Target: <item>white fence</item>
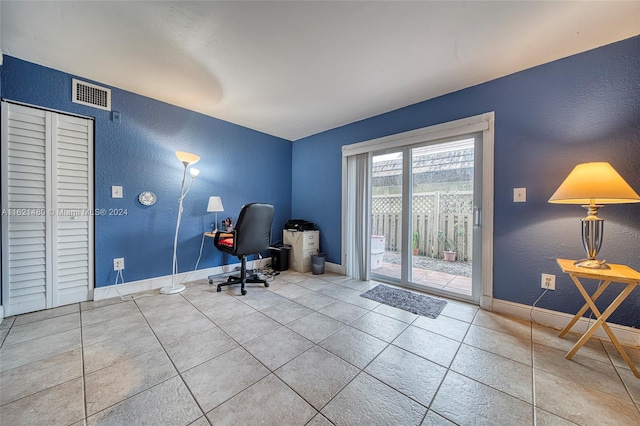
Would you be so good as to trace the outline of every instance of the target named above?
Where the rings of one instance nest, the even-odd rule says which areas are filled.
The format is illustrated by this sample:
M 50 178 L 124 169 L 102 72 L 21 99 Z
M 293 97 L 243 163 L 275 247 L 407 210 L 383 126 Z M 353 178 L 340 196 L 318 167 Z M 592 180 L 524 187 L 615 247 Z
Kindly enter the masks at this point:
M 413 194 L 412 230 L 416 234 L 418 254 L 424 256 L 442 258 L 446 239 L 456 249 L 458 261 L 470 261 L 472 257 L 472 228 L 473 224 L 472 203 L 472 192 L 440 192 Z M 374 195 L 372 210 L 372 235 L 385 235 L 385 251 L 399 251 L 402 244 L 402 238 L 401 195 Z

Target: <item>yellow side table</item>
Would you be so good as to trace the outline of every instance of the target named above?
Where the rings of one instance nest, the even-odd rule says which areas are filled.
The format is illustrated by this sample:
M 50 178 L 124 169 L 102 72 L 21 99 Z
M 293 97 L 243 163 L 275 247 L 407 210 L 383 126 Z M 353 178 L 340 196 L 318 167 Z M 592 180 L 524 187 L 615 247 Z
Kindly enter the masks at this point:
M 571 359 L 580 348 L 589 340 L 599 327 L 603 328 L 620 354 L 627 363 L 636 377 L 640 378 L 640 374 L 606 322 L 608 318 L 640 283 L 640 273 L 625 265 L 615 264 L 609 264 L 610 269 L 593 269 L 574 266 L 574 260 L 562 259 L 555 259 L 563 272 L 569 275 L 586 302 L 565 328 L 560 332 L 559 337 L 565 336 L 574 325 L 589 308 L 597 319 L 588 329 L 564 358 Z M 601 313 L 594 303 L 612 282 L 626 284 L 622 291 L 602 313 Z M 600 287 L 590 297 L 578 278 L 594 279 L 602 281 Z

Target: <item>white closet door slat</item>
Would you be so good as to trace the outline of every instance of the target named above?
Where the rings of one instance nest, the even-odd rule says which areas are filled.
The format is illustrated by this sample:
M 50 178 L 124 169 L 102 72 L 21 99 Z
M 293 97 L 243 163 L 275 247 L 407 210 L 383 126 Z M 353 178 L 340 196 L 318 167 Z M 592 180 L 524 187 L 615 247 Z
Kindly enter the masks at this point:
M 8 114 L 11 119 L 10 124 L 12 124 L 24 122 L 45 125 L 46 112 L 42 110 L 36 109 L 30 107 L 17 105 L 11 105 Z
M 63 149 L 70 151 L 76 151 L 85 153 L 88 152 L 88 148 L 86 145 L 82 145 L 77 143 L 77 140 L 70 140 L 67 142 L 66 140 L 62 139 L 59 143 L 60 148 Z
M 16 146 L 15 150 L 18 152 L 25 151 L 38 153 L 43 154 L 45 153 L 45 147 L 41 146 L 34 142 L 33 138 L 29 137 L 24 137 L 17 135 L 8 135 L 7 138 L 10 137 L 13 142 L 17 144 L 22 144 Z
M 78 158 L 82 160 L 86 159 L 87 155 L 86 151 L 66 149 L 59 146 L 58 152 L 59 156 L 64 156 L 61 158 L 73 157 Z M 72 163 L 67 163 L 67 165 L 71 164 L 79 166 L 84 166 L 83 162 L 74 162 Z M 65 164 L 65 160 L 61 160 L 61 164 Z
M 45 267 L 45 263 L 40 259 L 36 258 L 35 259 L 31 258 L 31 259 L 15 259 L 11 266 L 13 268 L 19 268 L 35 266 L 39 265 L 43 268 Z
M 9 160 L 9 166 L 10 170 L 15 169 L 19 169 L 18 170 L 22 167 L 28 166 L 32 167 L 41 168 L 45 166 L 45 159 L 34 158 L 24 155 L 20 155 L 21 151 L 14 151 L 13 156 Z
M 25 181 L 20 183 L 30 186 L 30 182 L 45 182 L 46 178 L 45 175 L 37 174 L 25 173 L 16 171 L 8 172 L 7 170 L 8 179 L 14 181 Z
M 28 140 L 32 140 L 36 139 L 37 140 L 40 136 L 42 132 L 39 129 L 35 128 L 10 127 L 9 129 L 8 138 L 12 138 L 15 136 L 24 138 Z
M 40 264 L 32 265 L 28 266 L 12 267 L 11 273 L 16 276 L 21 274 L 29 275 L 39 273 L 45 274 L 45 263 Z

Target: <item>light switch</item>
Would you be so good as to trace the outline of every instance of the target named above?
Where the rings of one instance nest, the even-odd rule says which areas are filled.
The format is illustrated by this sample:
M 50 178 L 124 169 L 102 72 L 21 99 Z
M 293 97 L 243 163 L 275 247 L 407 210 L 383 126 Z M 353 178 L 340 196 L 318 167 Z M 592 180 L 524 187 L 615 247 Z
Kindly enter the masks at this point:
M 514 202 L 526 202 L 526 188 L 514 188 Z
M 112 186 L 112 198 L 123 198 L 123 187 L 121 186 Z

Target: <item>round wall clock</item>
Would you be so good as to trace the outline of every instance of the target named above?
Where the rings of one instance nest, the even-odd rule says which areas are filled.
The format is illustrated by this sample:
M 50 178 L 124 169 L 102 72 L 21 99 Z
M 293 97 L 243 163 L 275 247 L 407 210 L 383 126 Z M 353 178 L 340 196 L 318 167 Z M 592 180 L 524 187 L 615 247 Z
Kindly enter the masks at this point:
M 157 200 L 157 199 L 156 195 L 152 192 L 148 191 L 143 191 L 139 196 L 139 201 L 142 205 L 149 206 L 154 205 Z

